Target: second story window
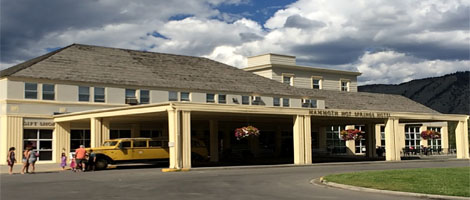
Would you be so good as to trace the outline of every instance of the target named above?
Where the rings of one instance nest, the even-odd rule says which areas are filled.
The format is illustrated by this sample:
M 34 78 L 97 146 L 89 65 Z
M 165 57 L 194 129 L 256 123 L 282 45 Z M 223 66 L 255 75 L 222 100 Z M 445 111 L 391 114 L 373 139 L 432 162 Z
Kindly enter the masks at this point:
M 343 80 L 341 80 L 341 86 L 340 84 L 341 88 L 341 91 L 349 91 L 349 81 Z
M 250 104 L 250 100 L 248 99 L 251 97 L 247 96 L 242 96 L 242 104 L 245 105 L 249 105 Z
M 181 92 L 181 97 L 180 101 L 190 101 L 190 93 L 188 92 Z
M 126 99 L 136 99 L 136 90 L 134 89 L 126 89 L 125 91 L 125 95 Z
M 290 99 L 288 98 L 283 98 L 283 107 L 289 107 L 290 105 Z
M 273 106 L 280 106 L 280 98 L 278 97 L 274 97 L 273 100 Z
M 312 88 L 315 89 L 322 89 L 322 84 L 321 86 L 322 82 L 321 84 L 322 81 L 320 77 L 312 77 Z
M 140 104 L 148 104 L 150 101 L 150 97 L 149 90 L 140 90 Z
M 317 101 L 314 99 L 303 99 L 302 102 L 302 107 L 307 108 L 317 108 Z
M 289 74 L 283 74 L 282 77 L 283 83 L 293 86 L 293 75 Z
M 178 92 L 174 91 L 169 91 L 169 101 L 178 101 Z
M 219 94 L 218 97 L 218 103 L 220 103 L 225 104 L 226 102 L 226 95 L 224 94 Z
M 43 84 L 43 100 L 54 100 L 55 98 L 55 85 L 53 84 Z
M 25 98 L 28 99 L 37 99 L 37 83 L 25 83 Z
M 78 95 L 78 100 L 82 102 L 89 102 L 90 98 L 90 87 L 84 86 L 79 86 Z
M 94 90 L 94 102 L 105 102 L 105 88 L 99 87 L 95 87 Z
M 215 103 L 215 94 L 208 94 L 210 93 L 206 94 L 206 102 L 209 103 Z

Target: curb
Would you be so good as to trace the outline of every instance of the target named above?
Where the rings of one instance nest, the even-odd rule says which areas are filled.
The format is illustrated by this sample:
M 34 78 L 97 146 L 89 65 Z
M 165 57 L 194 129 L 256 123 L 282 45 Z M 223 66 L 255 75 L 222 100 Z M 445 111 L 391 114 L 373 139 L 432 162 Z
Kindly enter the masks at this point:
M 163 172 L 186 172 L 191 170 L 187 168 L 178 169 L 170 168 L 169 168 L 165 168 L 160 170 Z
M 396 191 L 386 190 L 375 189 L 362 187 L 348 185 L 325 181 L 323 176 L 318 179 L 314 179 L 310 181 L 311 184 L 315 184 L 323 186 L 336 188 L 348 190 L 377 193 L 394 195 L 405 196 L 421 198 L 436 199 L 457 200 L 469 200 L 470 198 L 466 197 L 451 196 L 441 195 L 426 194 Z

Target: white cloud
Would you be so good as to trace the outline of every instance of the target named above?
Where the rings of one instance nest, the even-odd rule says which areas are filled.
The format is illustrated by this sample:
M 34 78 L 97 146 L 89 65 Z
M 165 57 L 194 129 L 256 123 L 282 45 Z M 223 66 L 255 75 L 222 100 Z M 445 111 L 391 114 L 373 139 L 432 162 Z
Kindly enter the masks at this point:
M 383 52 L 379 52 L 373 53 L 367 52 L 360 58 L 358 63 L 356 64 L 358 71 L 362 72 L 362 75 L 359 79 L 362 85 L 367 84 L 390 84 L 406 82 L 415 79 L 440 76 L 446 74 L 458 71 L 469 71 L 470 61 L 466 60 L 458 61 L 428 60 L 421 59 L 401 53 L 390 51 L 385 51 Z

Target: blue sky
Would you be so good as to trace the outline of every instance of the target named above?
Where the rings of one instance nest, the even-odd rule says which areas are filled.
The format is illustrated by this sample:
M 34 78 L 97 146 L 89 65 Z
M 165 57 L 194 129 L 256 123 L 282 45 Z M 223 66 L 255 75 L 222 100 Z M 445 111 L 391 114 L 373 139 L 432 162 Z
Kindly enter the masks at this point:
M 246 66 L 246 57 L 267 53 L 278 53 L 296 56 L 297 64 L 314 67 L 360 71 L 359 84 L 391 83 L 396 84 L 414 79 L 437 76 L 460 71 L 470 70 L 469 48 L 470 22 L 468 13 L 470 2 L 459 0 L 422 0 L 418 1 L 400 0 L 391 1 L 387 0 L 311 0 L 283 1 L 279 0 L 267 1 L 241 0 L 168 0 L 115 0 L 111 1 L 95 0 L 49 0 L 45 1 L 29 0 L 1 0 L 0 69 L 4 69 L 54 50 L 76 43 L 176 54 L 206 57 L 240 68 Z

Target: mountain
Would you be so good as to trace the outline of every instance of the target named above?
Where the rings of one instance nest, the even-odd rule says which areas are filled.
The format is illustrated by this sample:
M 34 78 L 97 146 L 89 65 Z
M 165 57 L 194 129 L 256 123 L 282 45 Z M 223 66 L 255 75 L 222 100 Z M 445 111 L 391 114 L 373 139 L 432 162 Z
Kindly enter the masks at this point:
M 458 72 L 438 77 L 420 79 L 414 80 L 396 85 L 379 84 L 359 86 L 358 89 L 361 92 L 396 94 L 402 95 L 433 109 L 439 112 L 447 114 L 463 114 L 470 115 L 470 71 L 463 72 Z

